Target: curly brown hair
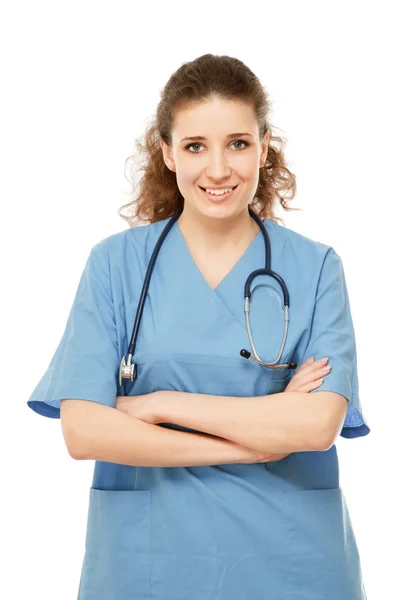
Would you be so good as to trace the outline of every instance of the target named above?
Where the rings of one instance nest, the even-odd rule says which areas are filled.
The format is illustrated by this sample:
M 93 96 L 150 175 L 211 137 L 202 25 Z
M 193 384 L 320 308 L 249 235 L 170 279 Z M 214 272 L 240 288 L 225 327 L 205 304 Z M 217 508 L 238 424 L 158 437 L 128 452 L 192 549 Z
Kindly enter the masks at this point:
M 151 121 L 142 138 L 135 140 L 137 149 L 125 162 L 125 176 L 127 163 L 132 162 L 130 174 L 127 178 L 132 183 L 132 192 L 128 192 L 133 199 L 118 210 L 118 214 L 133 227 L 139 222 L 152 223 L 169 218 L 183 207 L 184 200 L 177 185 L 176 174 L 166 166 L 159 138 L 171 147 L 172 138 L 171 133 L 174 116 L 179 110 L 189 104 L 198 103 L 216 98 L 223 100 L 240 100 L 254 105 L 261 142 L 268 131 L 268 155 L 264 166 L 259 169 L 259 183 L 253 199 L 249 206 L 261 218 L 267 218 L 275 222 L 284 220 L 274 213 L 275 196 L 284 210 L 302 210 L 288 206 L 288 201 L 294 198 L 296 191 L 296 176 L 287 169 L 285 157 L 282 150 L 287 140 L 281 137 L 272 135 L 272 126 L 267 119 L 271 110 L 268 94 L 254 73 L 239 59 L 225 55 L 205 54 L 190 62 L 184 63 L 172 75 L 162 91 L 155 118 Z M 142 177 L 135 184 L 135 174 L 139 171 L 143 171 Z

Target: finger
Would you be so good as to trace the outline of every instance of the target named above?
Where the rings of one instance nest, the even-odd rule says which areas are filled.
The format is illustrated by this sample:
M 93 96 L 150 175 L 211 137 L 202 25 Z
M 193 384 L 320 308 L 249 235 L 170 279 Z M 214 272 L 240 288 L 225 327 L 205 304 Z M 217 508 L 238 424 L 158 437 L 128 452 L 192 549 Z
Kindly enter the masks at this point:
M 331 371 L 325 371 L 323 366 L 319 366 L 311 368 L 311 369 L 306 367 L 302 372 L 298 372 L 294 374 L 290 381 L 288 385 L 289 391 L 291 386 L 297 391 L 302 386 L 312 383 L 321 378 L 327 375 Z
M 313 364 L 314 360 L 314 358 L 315 357 L 311 356 L 297 369 L 296 373 L 298 373 L 300 372 L 309 366 Z
M 318 375 L 319 377 L 319 374 L 320 370 L 328 364 L 326 361 L 320 359 L 316 361 L 315 361 L 311 364 L 304 367 L 300 373 L 300 378 L 302 379 L 305 377 L 314 377 Z
M 300 385 L 296 385 L 296 391 L 302 392 L 306 392 L 307 393 L 321 386 L 324 380 L 325 379 L 321 378 L 314 381 L 308 382 L 303 383 L 305 384 Z
M 301 369 L 297 370 L 294 374 L 292 378 L 296 383 L 306 381 L 304 380 L 310 381 L 313 379 L 315 379 L 318 374 L 318 369 L 322 366 L 314 363 L 302 365 Z

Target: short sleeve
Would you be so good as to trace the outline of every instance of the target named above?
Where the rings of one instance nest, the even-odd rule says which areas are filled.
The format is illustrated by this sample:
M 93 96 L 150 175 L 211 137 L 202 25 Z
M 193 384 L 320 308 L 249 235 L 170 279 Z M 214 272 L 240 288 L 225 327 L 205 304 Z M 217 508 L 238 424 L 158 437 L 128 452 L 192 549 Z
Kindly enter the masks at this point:
M 344 396 L 348 401 L 348 408 L 344 424 L 340 436 L 347 438 L 354 438 L 367 435 L 370 429 L 363 414 L 359 396 L 359 391 L 357 367 L 357 352 L 355 334 L 352 319 L 348 293 L 341 257 L 330 247 L 324 258 L 318 284 L 309 340 L 303 356 L 302 363 L 312 355 L 317 360 L 325 356 L 329 357 L 328 363 L 332 368 L 330 372 L 324 376 L 324 382 L 316 389 L 311 392 L 328 391 L 336 392 Z
M 80 279 L 77 290 L 67 321 L 63 335 L 47 369 L 27 401 L 28 406 L 40 415 L 52 418 L 60 418 L 60 399 L 75 399 L 90 400 L 112 407 L 116 407 L 119 356 L 107 250 L 102 248 L 100 241 L 91 250 Z

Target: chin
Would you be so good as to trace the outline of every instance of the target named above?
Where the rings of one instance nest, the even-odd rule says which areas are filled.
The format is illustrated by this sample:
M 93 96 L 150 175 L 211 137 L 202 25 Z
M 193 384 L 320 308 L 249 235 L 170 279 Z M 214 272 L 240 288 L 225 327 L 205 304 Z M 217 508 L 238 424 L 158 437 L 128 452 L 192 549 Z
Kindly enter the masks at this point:
M 231 206 L 220 204 L 222 205 L 213 205 L 209 207 L 200 207 L 196 210 L 202 215 L 207 218 L 218 219 L 218 220 L 229 219 L 233 219 L 240 215 L 244 210 L 248 210 L 247 206 L 243 207 L 239 207 L 236 205 L 229 205 Z

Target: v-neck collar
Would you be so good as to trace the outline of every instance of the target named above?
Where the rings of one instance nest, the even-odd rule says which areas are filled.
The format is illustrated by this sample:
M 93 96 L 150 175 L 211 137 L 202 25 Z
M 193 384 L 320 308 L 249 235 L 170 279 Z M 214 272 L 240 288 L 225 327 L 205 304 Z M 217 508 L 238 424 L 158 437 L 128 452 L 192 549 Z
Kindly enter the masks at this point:
M 210 292 L 215 295 L 217 295 L 223 285 L 233 274 L 251 251 L 254 246 L 256 245 L 258 238 L 262 236 L 261 228 L 256 235 L 239 258 L 215 288 L 212 288 L 202 273 L 193 257 L 181 232 L 177 221 L 173 226 L 176 228 L 180 243 L 197 273 Z M 265 226 L 265 218 L 262 220 Z

